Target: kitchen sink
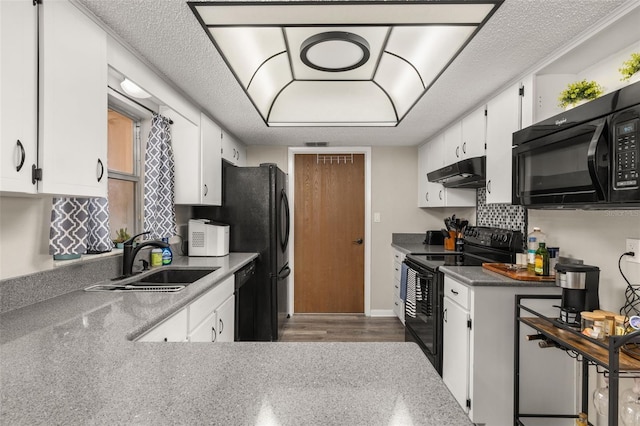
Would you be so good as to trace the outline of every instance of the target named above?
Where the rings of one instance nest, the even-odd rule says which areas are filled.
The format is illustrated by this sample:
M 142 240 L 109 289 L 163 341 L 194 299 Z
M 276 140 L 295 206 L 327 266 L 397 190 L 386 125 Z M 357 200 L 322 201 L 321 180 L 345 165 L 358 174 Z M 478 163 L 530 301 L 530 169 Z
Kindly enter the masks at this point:
M 219 269 L 219 267 L 211 268 L 187 269 L 174 268 L 168 269 L 161 269 L 130 281 L 131 278 L 120 280 L 123 282 L 111 284 L 99 284 L 88 287 L 84 291 L 121 292 L 177 292 L 183 289 L 190 284 Z
M 160 284 L 181 284 L 183 285 L 192 283 L 220 268 L 214 268 L 190 269 L 162 269 L 140 278 L 129 284 L 132 285 L 147 285 L 147 283 Z

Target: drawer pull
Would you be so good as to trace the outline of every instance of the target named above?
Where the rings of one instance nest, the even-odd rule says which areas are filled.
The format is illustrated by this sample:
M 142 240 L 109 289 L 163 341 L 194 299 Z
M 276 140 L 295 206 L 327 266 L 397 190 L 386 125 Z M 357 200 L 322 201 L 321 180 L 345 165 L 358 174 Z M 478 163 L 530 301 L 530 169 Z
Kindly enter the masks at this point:
M 459 293 L 459 292 L 452 289 L 451 290 L 450 289 L 451 293 L 455 294 L 453 295 L 458 295 Z

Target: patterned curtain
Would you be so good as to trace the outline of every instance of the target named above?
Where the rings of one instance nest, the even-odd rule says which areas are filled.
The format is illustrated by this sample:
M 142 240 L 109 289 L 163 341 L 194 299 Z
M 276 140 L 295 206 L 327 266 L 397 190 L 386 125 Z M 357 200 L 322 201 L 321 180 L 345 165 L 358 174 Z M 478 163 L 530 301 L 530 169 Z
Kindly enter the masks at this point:
M 110 237 L 109 220 L 109 206 L 107 198 L 53 198 L 51 217 L 49 253 L 55 256 L 66 255 L 76 255 L 107 252 L 112 250 L 112 243 Z
M 171 143 L 171 131 L 169 118 L 154 114 L 145 155 L 144 192 L 144 230 L 150 231 L 149 238 L 154 239 L 169 238 L 176 234 L 176 224 L 174 198 L 174 177 L 175 169 L 173 153 Z

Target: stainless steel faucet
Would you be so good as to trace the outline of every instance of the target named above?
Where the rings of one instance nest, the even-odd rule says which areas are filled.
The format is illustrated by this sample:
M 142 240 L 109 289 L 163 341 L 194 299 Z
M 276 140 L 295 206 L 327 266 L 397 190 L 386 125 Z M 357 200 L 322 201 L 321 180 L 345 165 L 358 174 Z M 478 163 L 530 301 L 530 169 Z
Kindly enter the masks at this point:
M 150 240 L 141 242 L 135 248 L 133 245 L 135 239 L 140 236 L 145 235 L 150 233 L 150 230 L 142 233 L 135 235 L 128 240 L 124 242 L 122 269 L 122 274 L 124 278 L 133 275 L 132 270 L 136 255 L 143 247 L 152 246 L 163 248 L 170 248 L 169 244 L 163 242 L 158 240 Z

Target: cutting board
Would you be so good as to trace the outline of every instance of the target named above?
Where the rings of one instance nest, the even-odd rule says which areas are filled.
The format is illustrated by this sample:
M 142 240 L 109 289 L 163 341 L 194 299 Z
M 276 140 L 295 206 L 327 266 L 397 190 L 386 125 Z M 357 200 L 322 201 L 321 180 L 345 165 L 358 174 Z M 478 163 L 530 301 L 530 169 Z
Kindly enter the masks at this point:
M 500 274 L 515 280 L 526 281 L 555 281 L 555 276 L 539 276 L 534 273 L 527 270 L 525 266 L 523 269 L 514 270 L 510 269 L 511 264 L 497 263 L 483 263 L 482 266 L 486 269 Z

